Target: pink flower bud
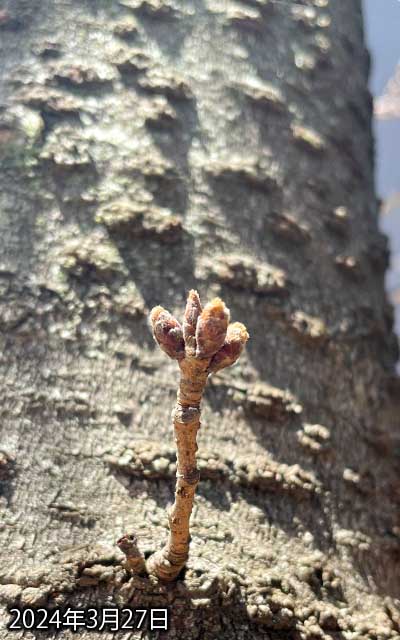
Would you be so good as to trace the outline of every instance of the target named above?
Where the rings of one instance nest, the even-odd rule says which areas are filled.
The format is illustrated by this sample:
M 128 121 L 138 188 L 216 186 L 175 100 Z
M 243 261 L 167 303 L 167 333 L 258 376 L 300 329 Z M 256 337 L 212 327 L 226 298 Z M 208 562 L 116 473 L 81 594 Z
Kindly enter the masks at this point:
M 200 315 L 197 321 L 196 332 L 196 357 L 203 358 L 210 358 L 221 348 L 224 343 L 230 315 L 228 309 L 220 298 L 216 298 L 208 303 Z
M 150 320 L 152 327 L 154 337 L 163 351 L 170 357 L 174 359 L 179 359 L 183 358 L 185 354 L 184 347 L 184 343 L 181 325 L 170 313 L 161 306 L 157 306 L 152 309 L 150 313 Z
M 236 322 L 228 326 L 224 344 L 218 352 L 213 357 L 210 364 L 210 372 L 215 372 L 232 365 L 237 361 L 249 337 L 246 327 L 241 322 Z
M 186 349 L 186 354 L 191 357 L 195 356 L 196 350 L 196 337 L 195 339 L 197 321 L 202 311 L 202 307 L 198 293 L 194 290 L 191 290 L 188 295 L 183 324 L 183 333 Z

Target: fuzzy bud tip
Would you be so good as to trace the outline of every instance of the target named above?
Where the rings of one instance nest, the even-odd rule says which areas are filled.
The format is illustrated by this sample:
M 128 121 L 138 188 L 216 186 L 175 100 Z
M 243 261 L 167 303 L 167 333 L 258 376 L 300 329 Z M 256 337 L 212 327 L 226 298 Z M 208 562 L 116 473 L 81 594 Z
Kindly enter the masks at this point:
M 236 362 L 242 352 L 245 345 L 249 338 L 249 335 L 245 326 L 241 322 L 236 322 L 228 326 L 228 327 L 224 344 L 218 352 L 213 357 L 210 364 L 210 372 L 215 372 L 232 365 Z
M 230 314 L 228 309 L 220 298 L 216 298 L 208 303 L 198 318 L 196 330 L 196 356 L 202 358 L 212 357 L 222 346 L 224 343 L 229 322 Z
M 157 306 L 150 311 L 150 320 L 152 327 L 154 337 L 162 350 L 170 357 L 174 359 L 180 359 L 184 357 L 184 343 L 181 325 L 170 313 L 161 306 Z
M 186 354 L 189 356 L 194 356 L 196 352 L 196 338 L 195 338 L 197 323 L 199 317 L 202 312 L 202 308 L 198 292 L 192 289 L 188 295 L 183 324 L 183 334 L 186 350 Z

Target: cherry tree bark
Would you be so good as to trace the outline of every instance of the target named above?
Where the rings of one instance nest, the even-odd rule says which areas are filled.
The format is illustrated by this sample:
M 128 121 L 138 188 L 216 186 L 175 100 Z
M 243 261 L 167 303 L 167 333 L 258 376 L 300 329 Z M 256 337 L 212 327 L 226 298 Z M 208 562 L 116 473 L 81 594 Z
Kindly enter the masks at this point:
M 8 637 L 6 605 L 51 606 L 83 603 L 170 607 L 172 638 L 396 639 L 400 632 L 399 603 L 400 581 L 399 383 L 394 371 L 398 352 L 383 282 L 388 256 L 386 240 L 378 230 L 378 203 L 374 189 L 371 97 L 367 88 L 369 58 L 364 45 L 360 1 L 179 0 L 8 0 L 0 7 L 0 309 L 2 398 L 0 432 L 0 596 L 2 603 L 0 638 Z M 213 374 L 205 391 L 197 461 L 201 476 L 192 516 L 190 556 L 185 574 L 169 586 L 145 575 L 131 575 L 115 541 L 131 534 L 146 558 L 164 546 L 168 535 L 166 507 L 173 502 L 176 466 L 171 415 L 179 369 L 156 348 L 148 326 L 148 311 L 159 303 L 178 316 L 192 287 L 206 300 L 219 295 L 251 334 L 247 348 L 236 367 Z

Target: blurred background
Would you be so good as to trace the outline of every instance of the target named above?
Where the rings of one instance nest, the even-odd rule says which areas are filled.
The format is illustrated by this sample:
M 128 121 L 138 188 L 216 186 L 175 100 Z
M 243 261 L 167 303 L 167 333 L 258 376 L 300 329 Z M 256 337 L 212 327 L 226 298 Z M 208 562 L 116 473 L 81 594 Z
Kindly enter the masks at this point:
M 396 331 L 400 337 L 400 152 L 400 0 L 363 0 L 366 37 L 372 60 L 372 70 L 370 80 L 370 88 L 374 97 L 375 111 L 374 125 L 376 150 L 376 190 L 383 202 L 380 223 L 382 230 L 388 235 L 391 249 L 391 266 L 387 276 L 386 286 L 391 300 L 396 312 Z

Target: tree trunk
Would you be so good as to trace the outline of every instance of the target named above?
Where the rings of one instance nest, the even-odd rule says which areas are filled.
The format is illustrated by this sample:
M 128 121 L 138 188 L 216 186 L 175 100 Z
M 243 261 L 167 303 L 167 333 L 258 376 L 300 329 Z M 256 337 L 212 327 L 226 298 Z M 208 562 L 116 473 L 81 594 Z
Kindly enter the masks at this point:
M 367 89 L 369 59 L 364 47 L 360 1 L 311 0 L 306 4 L 273 0 L 119 0 L 8 0 L 0 11 L 1 99 L 0 147 L 1 161 L 1 372 L 3 388 L 0 465 L 2 513 L 0 595 L 5 605 L 49 606 L 82 602 L 170 607 L 172 638 L 398 639 L 399 635 L 400 504 L 398 406 L 399 385 L 393 370 L 398 351 L 383 287 L 388 249 L 377 227 L 378 205 L 374 192 L 370 94 Z M 125 533 L 134 532 L 146 557 L 163 545 L 167 537 L 166 507 L 174 500 L 175 458 L 171 414 L 178 382 L 178 367 L 155 347 L 147 323 L 148 309 L 159 303 L 181 317 L 188 290 L 195 286 L 205 301 L 218 294 L 251 335 L 246 351 L 234 368 L 211 377 L 204 396 L 198 455 L 201 476 L 192 517 L 190 558 L 185 574 L 167 587 L 148 577 L 129 577 L 115 542 Z

